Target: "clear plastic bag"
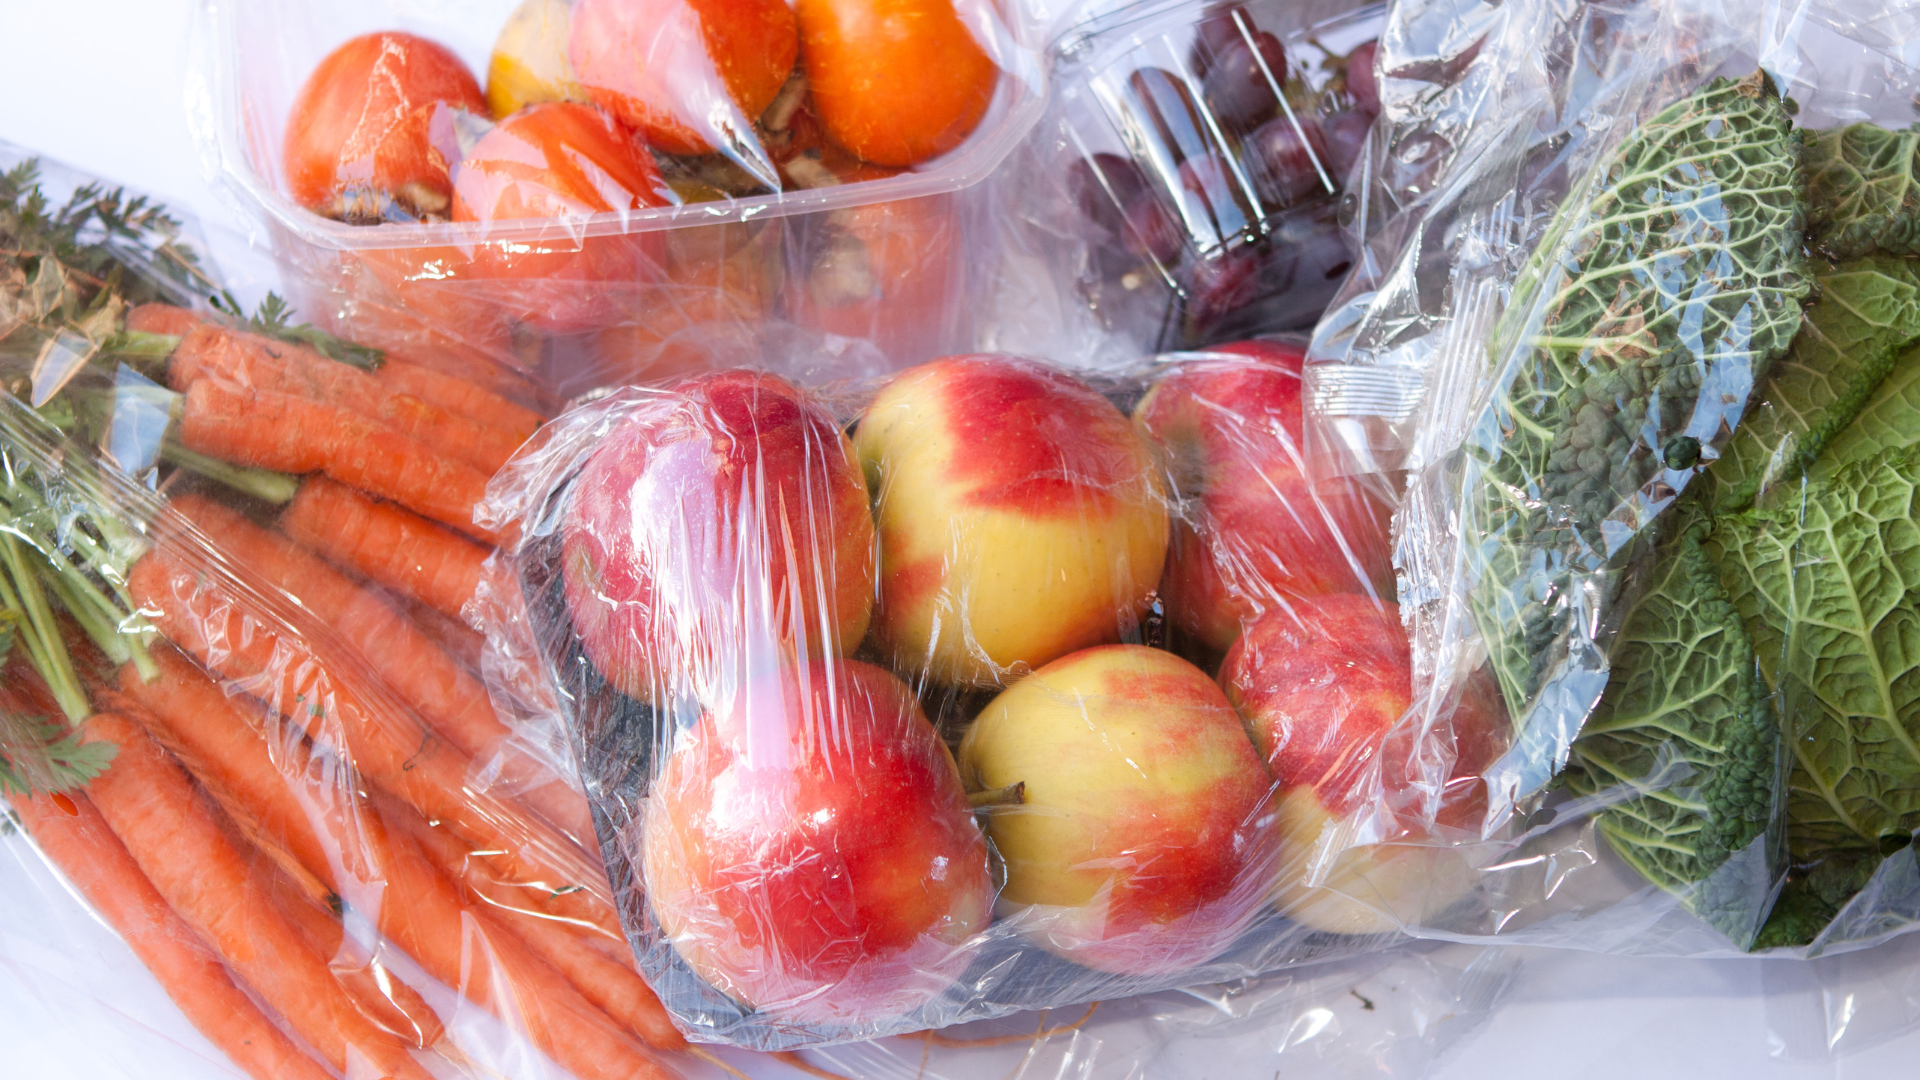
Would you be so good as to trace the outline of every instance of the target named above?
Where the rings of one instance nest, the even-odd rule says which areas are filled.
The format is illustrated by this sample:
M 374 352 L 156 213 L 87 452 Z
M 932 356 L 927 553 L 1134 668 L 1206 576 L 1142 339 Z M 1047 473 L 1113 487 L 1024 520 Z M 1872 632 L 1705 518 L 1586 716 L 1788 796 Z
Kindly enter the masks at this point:
M 1442 798 L 1399 814 L 1356 813 L 1327 851 L 1439 825 L 1478 872 L 1475 893 L 1415 932 L 1693 955 L 1775 946 L 1809 956 L 1871 944 L 1911 923 L 1910 773 L 1894 753 L 1912 722 L 1900 637 L 1916 601 L 1905 576 L 1904 359 L 1909 207 L 1874 181 L 1903 175 L 1913 70 L 1893 44 L 1911 14 L 1898 4 L 1867 12 L 1816 3 L 1739 8 L 1680 2 L 1648 5 L 1403 5 L 1382 37 L 1383 108 L 1362 199 L 1352 207 L 1366 255 L 1316 335 L 1309 371 L 1319 461 L 1406 491 L 1395 516 L 1398 588 L 1414 644 L 1420 704 L 1399 723 L 1404 769 L 1436 793 L 1462 743 L 1432 719 L 1492 677 L 1512 721 L 1513 746 L 1483 773 L 1490 802 L 1479 822 L 1445 821 Z M 1857 601 L 1858 619 L 1822 607 Z M 1849 684 L 1865 664 L 1885 676 Z
M 1408 648 L 1384 586 L 1385 519 L 1353 484 L 1310 485 L 1300 447 L 1299 346 L 1259 340 L 1183 355 L 1093 384 L 1043 363 L 1001 355 L 946 357 L 881 380 L 804 389 L 761 370 L 735 370 L 615 392 L 570 411 L 495 480 L 482 520 L 514 541 L 513 585 L 491 580 L 484 603 L 497 684 L 567 724 L 629 934 L 649 980 L 693 1037 L 770 1050 L 851 1040 L 1244 975 L 1377 947 L 1396 921 L 1453 901 L 1466 876 L 1449 853 L 1411 843 L 1372 849 L 1344 880 L 1373 892 L 1359 903 L 1303 879 L 1324 823 L 1346 811 L 1413 687 Z M 1446 795 L 1463 807 L 1481 803 L 1464 771 Z M 1461 718 L 1495 744 L 1485 711 Z

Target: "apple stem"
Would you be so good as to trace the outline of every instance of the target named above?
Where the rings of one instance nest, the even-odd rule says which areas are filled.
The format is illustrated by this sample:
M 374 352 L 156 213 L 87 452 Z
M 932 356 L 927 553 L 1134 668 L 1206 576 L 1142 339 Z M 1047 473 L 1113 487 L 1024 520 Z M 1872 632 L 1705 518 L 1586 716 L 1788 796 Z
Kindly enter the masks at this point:
M 969 793 L 970 804 L 975 810 L 992 807 L 1020 805 L 1025 803 L 1025 783 L 1023 781 L 1004 787 Z

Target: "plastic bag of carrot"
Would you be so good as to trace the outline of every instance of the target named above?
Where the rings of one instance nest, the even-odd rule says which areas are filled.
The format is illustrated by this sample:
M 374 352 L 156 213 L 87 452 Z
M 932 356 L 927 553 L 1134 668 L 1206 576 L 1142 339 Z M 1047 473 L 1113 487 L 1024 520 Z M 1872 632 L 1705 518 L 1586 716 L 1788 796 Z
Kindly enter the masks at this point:
M 123 937 L 193 1024 L 254 1077 L 439 1077 L 473 1071 L 473 1025 L 585 1080 L 675 1075 L 686 1044 L 639 975 L 614 913 L 584 800 L 570 783 L 563 742 L 497 716 L 479 674 L 480 638 L 460 620 L 494 538 L 471 518 L 489 476 L 542 422 L 535 408 L 456 372 L 404 362 L 297 325 L 272 301 L 252 318 L 239 317 L 174 219 L 147 202 L 14 161 L 0 175 L 0 529 L 0 793 L 41 852 Z

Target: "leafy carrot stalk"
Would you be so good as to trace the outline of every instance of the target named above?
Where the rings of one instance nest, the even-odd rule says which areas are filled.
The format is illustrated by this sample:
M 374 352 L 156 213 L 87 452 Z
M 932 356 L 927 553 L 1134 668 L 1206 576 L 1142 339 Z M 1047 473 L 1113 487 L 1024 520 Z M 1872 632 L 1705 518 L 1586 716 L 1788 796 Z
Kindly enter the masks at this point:
M 208 941 L 253 990 L 335 1069 L 345 1072 L 351 1059 L 363 1058 L 386 1076 L 403 1080 L 431 1080 L 431 1074 L 408 1054 L 404 1044 L 366 1019 L 284 915 L 243 854 L 234 848 L 210 806 L 196 793 L 188 776 L 133 722 L 114 714 L 97 713 L 86 722 L 85 736 L 117 746 L 114 764 L 89 786 L 89 797 L 154 887 L 188 925 Z
M 544 417 L 470 381 L 406 361 L 390 359 L 374 377 L 395 392 L 408 394 L 453 413 L 492 426 L 522 441 L 532 436 L 544 421 Z
M 327 1071 L 293 1044 L 236 984 L 216 957 L 161 896 L 89 800 L 76 794 L 13 797 L 12 807 L 40 849 L 127 944 L 193 1026 L 254 1080 L 331 1080 Z
M 550 917 L 543 912 L 520 907 L 516 888 L 494 879 L 484 861 L 473 857 L 468 847 L 445 830 L 433 828 L 409 808 L 383 803 L 381 813 L 391 827 L 406 829 L 432 864 L 491 906 L 498 918 L 533 950 L 563 974 L 593 1003 L 615 1020 L 658 1048 L 681 1048 L 686 1044 L 662 1005 L 632 965 L 630 955 L 625 963 L 594 947 L 582 934 L 595 932 Z
M 189 450 L 238 464 L 291 473 L 321 472 L 342 483 L 394 502 L 482 541 L 493 542 L 492 534 L 473 523 L 473 508 L 484 496 L 488 476 L 464 462 L 445 458 L 387 425 L 342 407 L 269 391 L 235 389 L 213 379 L 196 381 L 185 394 L 180 440 Z
M 471 760 L 398 709 L 369 701 L 358 686 L 341 679 L 297 636 L 284 634 L 231 592 L 195 575 L 164 542 L 133 567 L 127 588 L 162 633 L 203 664 L 229 678 L 249 680 L 253 691 L 279 712 L 296 720 L 320 744 L 345 750 L 363 775 L 434 820 L 444 822 L 490 855 L 503 873 L 526 883 L 544 883 L 555 911 L 619 932 L 603 872 L 589 864 L 575 845 L 495 798 L 465 789 Z
M 454 619 L 461 619 L 463 606 L 476 592 L 488 550 L 401 507 L 373 499 L 349 487 L 321 477 L 307 479 L 280 518 L 280 529 L 326 558 L 398 594 L 424 604 Z
M 585 799 L 543 765 L 510 745 L 510 732 L 496 715 L 484 686 L 399 612 L 284 536 L 260 528 L 235 511 L 203 497 L 189 494 L 175 498 L 172 507 L 209 536 L 217 537 L 228 556 L 299 600 L 352 646 L 375 673 L 434 730 L 469 757 L 486 759 L 503 754 L 507 779 L 527 784 L 518 799 L 579 838 L 592 835 Z M 175 539 L 160 527 L 163 546 Z
M 583 1080 L 672 1075 L 630 1042 L 568 982 L 480 906 L 464 906 L 452 882 L 432 867 L 408 837 L 397 836 L 354 795 L 351 772 L 332 756 L 276 731 L 278 719 L 255 704 L 233 700 L 179 653 L 163 649 L 157 655 L 163 677 L 148 684 L 130 669 L 121 669 L 121 689 L 150 710 L 166 739 L 189 749 L 187 759 L 205 784 L 234 805 L 249 808 L 259 835 L 276 836 L 320 879 L 375 921 L 377 928 L 431 974 L 511 1024 L 522 1025 L 536 1045 Z M 475 923 L 486 932 L 483 946 L 468 936 Z M 486 949 L 486 962 L 474 963 L 474 947 Z
M 182 337 L 168 364 L 168 384 L 181 393 L 203 379 L 218 379 L 236 390 L 250 389 L 290 395 L 316 403 L 336 405 L 387 424 L 444 457 L 461 460 L 486 473 L 496 471 L 522 443 L 522 438 L 393 390 L 368 373 L 326 357 L 312 349 L 204 322 Z

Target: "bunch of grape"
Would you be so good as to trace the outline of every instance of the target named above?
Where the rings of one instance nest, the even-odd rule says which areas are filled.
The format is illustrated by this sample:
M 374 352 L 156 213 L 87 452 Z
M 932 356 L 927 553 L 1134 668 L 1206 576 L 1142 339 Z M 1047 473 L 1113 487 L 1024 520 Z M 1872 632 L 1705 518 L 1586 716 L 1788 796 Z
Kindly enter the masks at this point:
M 1073 196 L 1093 226 L 1092 272 L 1101 279 L 1136 285 L 1141 276 L 1160 276 L 1171 285 L 1181 310 L 1184 344 L 1238 329 L 1241 309 L 1300 287 L 1327 297 L 1349 265 L 1344 246 L 1332 231 L 1332 206 L 1379 110 L 1372 40 L 1331 61 L 1337 72 L 1321 91 L 1288 95 L 1289 56 L 1279 36 L 1260 28 L 1244 6 L 1236 4 L 1207 13 L 1179 70 L 1144 65 L 1127 74 L 1120 92 L 1121 122 L 1139 152 L 1133 157 L 1098 152 L 1074 162 L 1068 180 Z

